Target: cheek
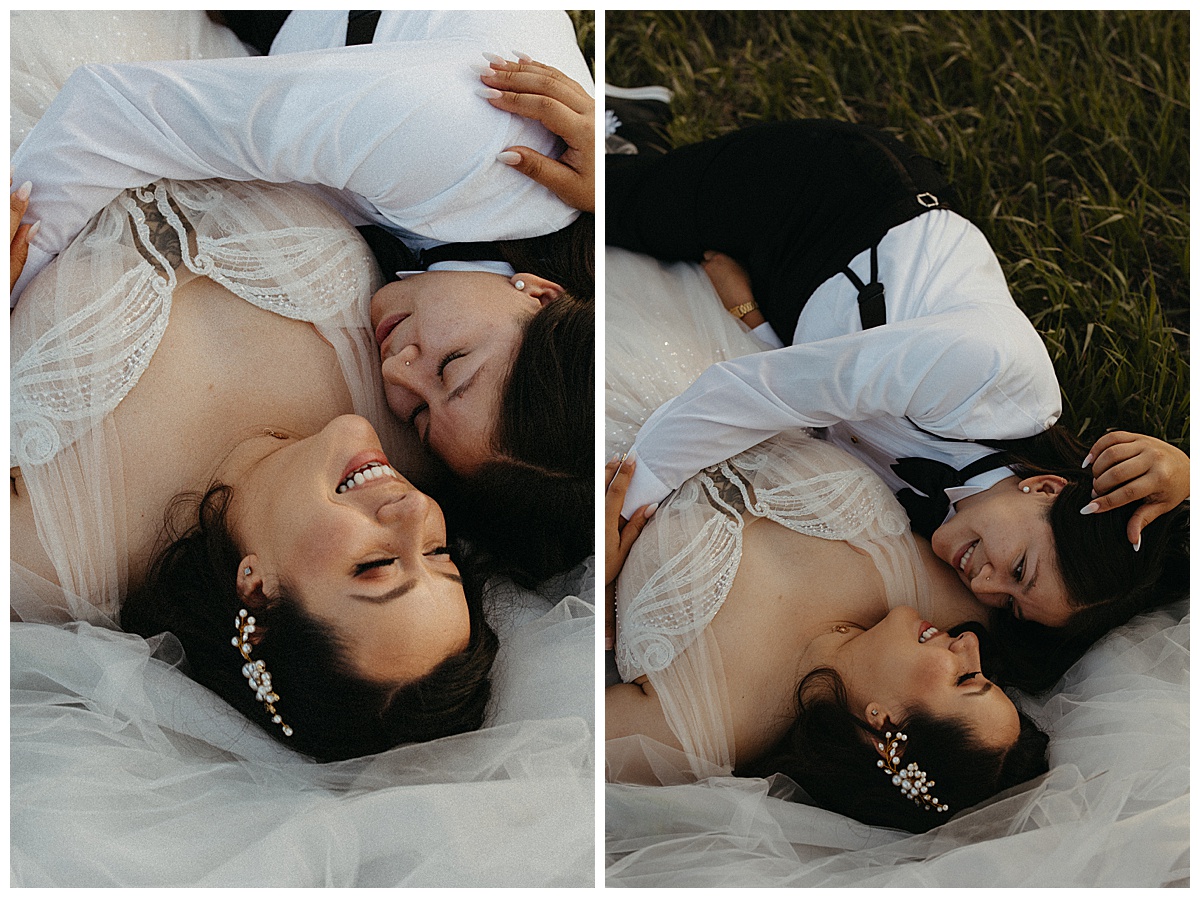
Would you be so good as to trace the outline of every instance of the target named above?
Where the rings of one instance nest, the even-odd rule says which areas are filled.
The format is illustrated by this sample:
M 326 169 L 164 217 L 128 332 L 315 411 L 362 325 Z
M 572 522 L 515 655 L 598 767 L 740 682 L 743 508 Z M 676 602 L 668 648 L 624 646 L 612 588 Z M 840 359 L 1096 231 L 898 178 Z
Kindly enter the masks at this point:
M 315 513 L 300 522 L 290 542 L 289 558 L 285 562 L 285 574 L 298 578 L 302 575 L 326 573 L 348 559 L 349 555 L 347 548 L 354 534 L 354 529 L 342 514 L 330 513 Z

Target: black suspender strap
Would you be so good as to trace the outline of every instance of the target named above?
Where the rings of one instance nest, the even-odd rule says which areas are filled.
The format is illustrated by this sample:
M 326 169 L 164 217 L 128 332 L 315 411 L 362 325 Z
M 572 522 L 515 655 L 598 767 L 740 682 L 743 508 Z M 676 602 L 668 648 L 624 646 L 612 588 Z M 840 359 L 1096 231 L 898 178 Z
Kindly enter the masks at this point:
M 382 11 L 349 11 L 346 38 L 346 46 L 351 46 L 371 43 Z
M 883 284 L 878 280 L 878 247 L 875 245 L 870 248 L 870 283 L 866 284 L 847 266 L 843 272 L 851 281 L 858 290 L 858 302 L 861 322 L 864 330 L 885 324 L 887 319 Z

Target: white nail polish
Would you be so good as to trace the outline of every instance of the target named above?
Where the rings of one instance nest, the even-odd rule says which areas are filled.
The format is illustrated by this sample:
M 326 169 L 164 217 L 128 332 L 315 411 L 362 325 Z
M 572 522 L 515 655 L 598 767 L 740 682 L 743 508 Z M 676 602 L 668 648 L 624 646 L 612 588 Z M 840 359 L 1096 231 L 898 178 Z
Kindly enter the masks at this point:
M 1082 464 L 1081 468 L 1086 468 L 1091 465 L 1094 460 L 1093 454 L 1089 453 L 1085 458 Z
M 489 63 L 505 65 L 508 62 L 504 58 L 498 55 L 486 52 L 485 51 L 482 55 Z
M 31 194 L 32 188 L 32 182 L 27 181 L 18 187 L 16 194 L 21 201 L 27 200 Z
M 501 97 L 503 95 L 501 91 L 488 87 L 484 86 L 476 89 L 476 94 L 481 97 L 487 99 L 493 99 Z
M 527 54 L 520 51 L 513 51 L 513 55 L 521 62 L 525 63 L 532 62 L 533 58 Z
M 496 160 L 507 165 L 515 165 L 521 162 L 521 158 L 520 154 L 513 151 L 503 151 L 496 156 Z
M 481 76 L 489 76 L 495 74 L 495 70 L 490 67 L 492 66 L 471 64 L 470 69 L 478 75 Z
M 1099 507 L 1097 503 L 1093 502 L 1083 508 L 1080 512 L 1081 515 L 1089 515 L 1098 511 Z
M 26 240 L 31 242 L 40 230 L 41 220 L 39 219 L 38 221 L 34 222 L 27 234 Z
M 1133 549 L 1135 552 L 1139 552 L 1142 545 L 1142 538 L 1143 537 L 1139 536 L 1138 541 L 1134 544 Z
M 659 503 L 654 503 L 646 507 L 645 514 L 645 518 L 650 518 L 657 510 L 659 506 Z

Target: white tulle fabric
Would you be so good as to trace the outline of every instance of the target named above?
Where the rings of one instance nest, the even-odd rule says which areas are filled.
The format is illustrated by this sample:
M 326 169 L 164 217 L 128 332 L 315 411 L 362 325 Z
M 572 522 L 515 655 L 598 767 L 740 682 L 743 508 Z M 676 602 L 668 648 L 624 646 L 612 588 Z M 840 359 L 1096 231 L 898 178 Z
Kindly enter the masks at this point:
M 186 248 L 179 278 L 205 273 L 260 308 L 312 323 L 336 349 L 356 411 L 373 421 L 388 448 L 397 438 L 384 404 L 367 308 L 377 274 L 358 235 L 326 207 L 294 188 L 163 182 L 113 203 L 22 298 L 12 319 L 12 461 L 20 464 L 63 589 L 18 566 L 11 567 L 10 600 L 27 622 L 10 625 L 10 879 L 13 886 L 580 886 L 594 882 L 594 567 L 588 563 L 533 592 L 505 586 L 492 595 L 487 613 L 502 641 L 485 730 L 337 764 L 316 764 L 289 751 L 181 672 L 181 650 L 172 636 L 148 641 L 113 628 L 124 581 L 124 484 L 111 411 L 145 369 L 169 317 L 174 274 L 147 246 L 141 213 L 156 208 Z M 12 17 L 12 123 L 34 124 L 73 65 L 89 62 L 245 54 L 240 44 L 199 12 L 14 13 Z
M 903 509 L 876 475 L 836 447 L 801 433 L 779 436 L 699 474 L 684 483 L 660 508 L 634 545 L 617 587 L 618 630 L 616 665 L 625 682 L 646 674 L 655 688 L 671 731 L 679 738 L 694 773 L 729 772 L 736 766 L 723 674 L 718 649 L 707 628 L 728 595 L 742 558 L 742 533 L 749 520 L 765 518 L 806 536 L 845 542 L 867 553 L 882 575 L 889 608 L 907 605 L 929 614 L 922 603 L 929 591 Z
M 670 727 L 681 737 L 683 752 L 640 736 L 606 742 L 606 883 L 618 887 L 875 886 L 1177 886 L 1189 883 L 1189 610 L 1186 603 L 1137 618 L 1095 645 L 1047 696 L 1015 698 L 1051 734 L 1049 774 L 990 801 L 921 836 L 871 827 L 812 806 L 801 789 L 785 777 L 742 779 L 727 775 L 732 762 L 719 657 L 698 628 L 714 612 L 737 553 L 737 531 L 764 489 L 819 478 L 807 488 L 820 495 L 821 477 L 803 466 L 819 466 L 824 443 L 800 436 L 792 454 L 768 443 L 733 462 L 700 474 L 665 503 L 635 545 L 618 591 L 618 639 L 618 666 L 625 678 L 644 671 L 662 696 Z M 610 247 L 606 261 L 606 434 L 608 453 L 626 451 L 639 425 L 658 404 L 681 390 L 710 362 L 764 349 L 727 314 L 698 266 L 669 265 Z M 904 594 L 903 565 L 896 570 L 895 596 Z M 828 470 L 849 476 L 848 466 L 833 464 Z M 768 467 L 776 472 L 770 480 L 755 482 Z M 891 559 L 877 560 L 887 579 Z M 648 777 L 660 786 L 628 785 Z M 701 558 L 682 557 L 699 548 Z
M 13 886 L 165 887 L 582 886 L 595 880 L 594 614 L 590 565 L 562 578 L 543 593 L 499 594 L 489 613 L 502 642 L 488 727 L 479 731 L 344 762 L 318 765 L 287 750 L 179 670 L 180 649 L 173 637 L 147 640 L 87 624 L 11 624 L 10 878 Z

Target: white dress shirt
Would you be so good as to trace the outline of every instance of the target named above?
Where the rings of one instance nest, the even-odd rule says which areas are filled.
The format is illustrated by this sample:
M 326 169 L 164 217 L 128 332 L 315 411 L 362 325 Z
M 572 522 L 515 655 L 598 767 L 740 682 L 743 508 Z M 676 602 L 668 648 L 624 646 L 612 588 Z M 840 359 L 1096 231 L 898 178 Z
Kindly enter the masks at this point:
M 886 289 L 887 324 L 863 331 L 859 317 L 856 288 L 845 275 L 836 275 L 816 289 L 799 318 L 792 345 L 712 365 L 684 392 L 655 411 L 640 430 L 633 447 L 638 463 L 622 510 L 626 518 L 640 506 L 659 501 L 695 473 L 790 428 L 825 428 L 826 437 L 867 461 L 894 491 L 906 486 L 889 467 L 900 457 L 919 456 L 962 467 L 993 451 L 964 440 L 1027 438 L 1054 423 L 1061 413 L 1060 390 L 1042 338 L 1011 298 L 1000 265 L 982 233 L 959 215 L 941 210 L 925 213 L 889 231 L 879 245 L 879 276 Z M 850 265 L 864 282 L 869 280 L 869 251 L 862 252 Z
M 561 142 L 540 124 L 496 109 L 478 94 L 484 52 L 508 56 L 516 49 L 557 68 L 595 93 L 569 17 L 562 11 L 528 11 L 384 11 L 372 45 L 344 47 L 347 12 L 292 12 L 268 57 L 84 66 L 76 70 L 13 158 L 13 184 L 31 181 L 35 187 L 26 220 L 42 220 L 12 302 L 31 278 L 78 233 L 87 221 L 123 190 L 162 178 L 256 180 L 324 185 L 316 188 L 354 224 L 381 223 L 418 249 L 438 243 L 537 236 L 564 228 L 579 214 L 548 190 L 495 158 L 509 146 L 524 145 L 550 156 L 560 152 Z

